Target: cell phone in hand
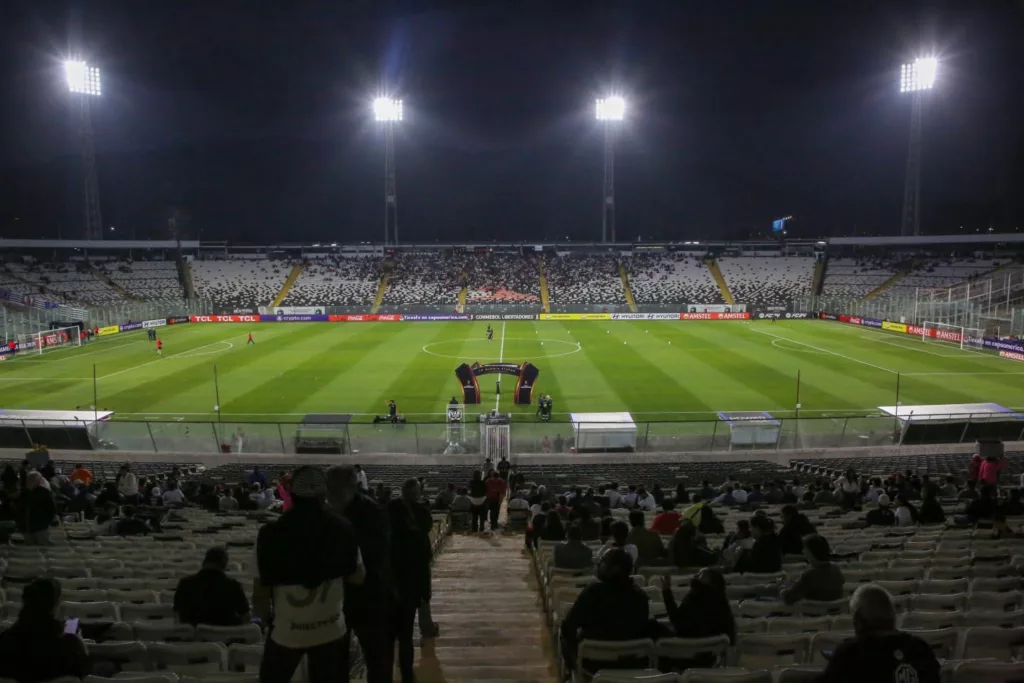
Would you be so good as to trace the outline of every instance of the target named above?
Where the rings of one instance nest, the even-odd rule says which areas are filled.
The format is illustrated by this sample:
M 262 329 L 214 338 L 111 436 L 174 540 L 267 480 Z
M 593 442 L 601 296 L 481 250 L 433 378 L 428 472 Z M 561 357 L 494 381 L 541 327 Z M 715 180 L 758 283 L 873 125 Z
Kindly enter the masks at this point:
M 64 626 L 64 633 L 73 635 L 78 634 L 79 630 L 79 619 L 77 618 L 66 619 Z
M 833 656 L 834 650 L 830 649 L 823 649 L 819 652 L 825 660 L 831 660 L 832 656 Z

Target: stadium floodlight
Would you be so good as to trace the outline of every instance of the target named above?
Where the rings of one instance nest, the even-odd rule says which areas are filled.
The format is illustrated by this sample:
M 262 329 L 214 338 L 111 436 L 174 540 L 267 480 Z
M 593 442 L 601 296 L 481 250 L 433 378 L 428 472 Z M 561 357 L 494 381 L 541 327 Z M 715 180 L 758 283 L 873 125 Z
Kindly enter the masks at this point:
M 596 119 L 599 121 L 622 121 L 625 116 L 626 104 L 624 99 L 620 96 L 610 96 L 606 98 L 600 98 L 596 100 Z
M 70 92 L 98 97 L 102 94 L 100 74 L 100 70 L 96 67 L 89 66 L 86 62 L 77 60 L 67 60 L 65 64 L 65 75 Z
M 402 121 L 403 117 L 403 104 L 402 100 L 385 97 L 379 97 L 374 100 L 373 107 L 375 119 L 380 122 L 391 122 Z
M 397 211 L 397 199 L 395 173 L 394 146 L 394 130 L 395 124 L 403 120 L 403 100 L 394 98 L 382 96 L 376 98 L 373 102 L 373 111 L 375 120 L 383 127 L 385 143 L 385 220 L 384 245 L 398 244 Z
M 938 70 L 938 60 L 934 57 L 921 57 L 902 65 L 900 71 L 900 93 L 910 93 L 911 101 L 911 124 L 906 172 L 901 234 L 905 236 L 916 236 L 920 234 L 920 160 L 924 102 L 923 95 L 934 87 Z
M 937 77 L 938 61 L 935 57 L 916 58 L 914 62 L 902 65 L 900 75 L 900 92 L 915 92 L 923 90 L 929 90 L 933 88 Z
M 615 242 L 614 171 L 614 129 L 625 119 L 626 103 L 623 97 L 616 95 L 612 95 L 607 97 L 595 99 L 595 119 L 604 126 L 604 174 L 602 216 L 602 242 L 607 242 L 610 234 L 611 241 Z

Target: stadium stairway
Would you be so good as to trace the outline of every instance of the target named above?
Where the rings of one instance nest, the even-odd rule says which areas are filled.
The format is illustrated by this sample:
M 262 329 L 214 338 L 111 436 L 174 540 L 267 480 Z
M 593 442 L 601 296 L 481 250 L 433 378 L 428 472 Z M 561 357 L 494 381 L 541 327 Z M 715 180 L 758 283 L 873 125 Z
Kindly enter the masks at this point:
M 187 300 L 192 301 L 195 297 L 195 292 L 192 274 L 192 265 L 190 260 L 187 260 L 179 256 L 178 260 L 178 268 L 182 286 Z
M 466 303 L 468 291 L 468 286 L 464 283 L 461 288 L 458 295 L 458 312 L 463 313 L 465 312 Z
M 716 259 L 708 259 L 704 262 L 719 288 L 721 294 L 726 304 L 731 305 L 735 303 L 732 295 L 724 276 L 721 271 Z
M 277 295 L 271 303 L 271 307 L 276 307 L 280 306 L 295 283 L 302 274 L 305 267 L 301 264 L 295 264 L 292 268 L 290 272 Z
M 115 282 L 104 272 L 97 268 L 90 266 L 89 269 L 89 273 L 95 277 L 95 278 L 104 282 L 122 297 L 130 301 L 141 301 L 141 299 L 131 294 L 120 285 Z
M 816 262 L 813 275 L 811 290 L 812 295 L 816 296 L 820 296 L 823 286 L 827 268 L 827 255 L 822 258 L 819 258 Z
M 381 306 L 386 292 L 388 288 L 389 273 L 385 271 L 382 273 L 373 305 L 371 309 L 371 314 L 377 314 Z
M 542 308 L 543 312 L 548 313 L 550 312 L 550 299 L 548 283 L 544 267 L 544 263 L 542 259 L 538 259 L 539 276 L 540 292 Z
M 523 535 L 496 535 L 455 534 L 437 559 L 433 569 L 432 613 L 441 628 L 438 639 L 425 639 L 417 650 L 417 674 L 419 683 L 470 681 L 537 683 L 555 683 L 557 679 L 555 661 L 530 557 L 523 552 Z
M 637 306 L 630 286 L 628 274 L 625 267 L 621 261 L 618 261 L 617 264 L 623 288 L 624 295 L 631 312 L 637 312 Z
M 914 262 L 904 266 L 897 272 L 865 296 L 863 300 L 866 301 L 875 298 L 900 281 L 909 275 L 914 271 L 915 267 Z

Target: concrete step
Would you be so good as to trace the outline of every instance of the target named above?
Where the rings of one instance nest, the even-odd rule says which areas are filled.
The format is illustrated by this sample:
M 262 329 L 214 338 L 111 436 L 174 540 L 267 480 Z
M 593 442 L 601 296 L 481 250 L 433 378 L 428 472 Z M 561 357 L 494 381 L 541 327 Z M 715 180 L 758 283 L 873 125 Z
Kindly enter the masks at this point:
M 425 660 L 435 660 L 442 663 L 458 666 L 466 666 L 478 664 L 490 666 L 506 665 L 513 666 L 527 661 L 542 662 L 547 655 L 541 646 L 490 647 L 486 646 L 480 647 L 440 647 L 434 648 L 429 646 L 417 651 L 418 659 Z
M 518 665 L 493 665 L 445 666 L 434 669 L 428 666 L 416 666 L 419 683 L 442 683 L 460 680 L 465 681 L 514 681 L 518 683 L 557 683 L 556 673 L 548 666 L 531 663 L 525 663 Z
M 541 606 L 540 596 L 525 596 L 507 597 L 502 600 L 477 600 L 473 594 L 463 595 L 453 593 L 434 596 L 431 601 L 431 609 L 434 614 L 446 612 L 472 612 L 477 613 L 483 610 L 489 613 L 509 613 L 513 612 L 528 613 Z

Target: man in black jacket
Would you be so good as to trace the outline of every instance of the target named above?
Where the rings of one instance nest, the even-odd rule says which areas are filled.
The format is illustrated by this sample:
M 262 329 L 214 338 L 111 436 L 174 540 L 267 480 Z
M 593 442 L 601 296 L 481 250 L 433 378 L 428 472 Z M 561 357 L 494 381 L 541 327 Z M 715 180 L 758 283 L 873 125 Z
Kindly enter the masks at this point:
M 20 499 L 22 531 L 26 545 L 36 545 L 47 546 L 52 544 L 50 537 L 50 527 L 57 512 L 54 497 L 50 490 L 43 485 L 45 481 L 42 474 L 38 472 L 30 472 L 26 477 L 25 490 Z
M 781 511 L 783 523 L 779 533 L 783 554 L 799 554 L 803 552 L 804 547 L 803 538 L 815 533 L 815 528 L 808 518 L 793 505 L 784 505 Z
M 866 584 L 859 587 L 852 596 L 850 604 L 856 637 L 840 644 L 831 656 L 825 671 L 818 678 L 819 683 L 862 683 L 866 681 L 891 681 L 925 683 L 940 683 L 940 666 L 930 645 L 916 636 L 896 630 L 896 613 L 890 595 L 881 586 Z
M 345 619 L 358 638 L 366 666 L 368 683 L 390 682 L 393 678 L 394 651 L 391 630 L 395 597 L 390 557 L 390 537 L 387 513 L 376 500 L 359 490 L 357 472 L 350 466 L 333 466 L 327 472 L 328 502 L 332 509 L 346 517 L 354 527 L 358 544 L 366 571 L 366 578 L 362 586 L 346 585 L 344 607 Z

